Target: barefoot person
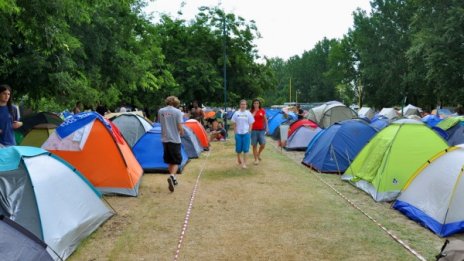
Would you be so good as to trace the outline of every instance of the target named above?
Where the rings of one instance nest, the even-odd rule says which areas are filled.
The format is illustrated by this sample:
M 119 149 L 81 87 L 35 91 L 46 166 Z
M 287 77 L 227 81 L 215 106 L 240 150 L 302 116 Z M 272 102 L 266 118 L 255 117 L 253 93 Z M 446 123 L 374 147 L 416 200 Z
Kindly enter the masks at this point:
M 14 133 L 14 129 L 20 128 L 23 123 L 18 121 L 18 112 L 16 107 L 12 105 L 12 101 L 11 94 L 12 90 L 10 86 L 6 85 L 0 85 L 0 144 L 7 146 L 12 146 L 16 145 L 16 142 Z
M 252 114 L 247 110 L 247 100 L 240 100 L 240 109 L 235 112 L 231 120 L 235 125 L 234 131 L 236 144 L 237 162 L 243 169 L 247 168 L 246 161 L 246 156 L 249 151 L 250 144 L 251 134 L 250 135 L 252 125 L 254 121 Z
M 164 162 L 168 164 L 168 168 L 170 175 L 168 179 L 168 187 L 171 192 L 173 192 L 175 187 L 178 183 L 175 176 L 182 161 L 181 148 L 181 138 L 184 134 L 182 123 L 183 114 L 177 107 L 181 104 L 178 98 L 174 96 L 170 96 L 165 99 L 166 107 L 160 109 L 158 113 L 158 118 L 161 125 L 162 133 L 162 140 L 164 152 Z
M 254 122 L 252 126 L 251 139 L 251 144 L 253 148 L 254 164 L 258 165 L 259 161 L 261 161 L 261 154 L 265 147 L 266 142 L 265 138 L 265 134 L 268 130 L 268 121 L 266 117 L 266 112 L 262 107 L 260 99 L 254 99 L 253 102 L 251 112 L 254 118 Z M 259 143 L 259 149 L 257 148 Z

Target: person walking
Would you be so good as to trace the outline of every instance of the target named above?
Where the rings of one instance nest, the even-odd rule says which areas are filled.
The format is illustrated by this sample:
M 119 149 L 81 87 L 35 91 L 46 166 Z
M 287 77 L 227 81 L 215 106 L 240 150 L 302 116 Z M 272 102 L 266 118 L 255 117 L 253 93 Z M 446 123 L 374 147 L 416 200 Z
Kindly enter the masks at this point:
M 237 162 L 240 165 L 245 169 L 247 168 L 247 154 L 249 151 L 251 135 L 251 129 L 254 122 L 254 118 L 252 114 L 247 109 L 247 100 L 240 100 L 240 108 L 236 111 L 232 117 L 231 121 L 235 123 L 234 131 L 236 144 Z
M 14 129 L 20 128 L 22 126 L 22 122 L 19 121 L 18 116 L 19 114 L 16 107 L 12 105 L 12 96 L 11 98 L 12 91 L 11 87 L 5 84 L 0 86 L 0 144 L 7 146 L 12 146 L 16 145 L 16 142 L 14 133 Z
M 181 147 L 181 138 L 184 134 L 182 123 L 183 122 L 182 118 L 183 116 L 182 112 L 178 109 L 180 102 L 178 98 L 174 96 L 170 96 L 165 99 L 166 106 L 160 109 L 158 113 L 158 118 L 161 125 L 162 133 L 162 139 L 164 154 L 163 158 L 165 163 L 168 164 L 168 170 L 170 175 L 168 179 L 168 187 L 171 192 L 173 192 L 178 183 L 176 176 L 179 166 L 182 162 Z
M 265 111 L 262 107 L 260 99 L 254 99 L 252 105 L 251 113 L 254 118 L 254 122 L 252 126 L 251 139 L 251 144 L 253 149 L 254 163 L 257 166 L 261 160 L 261 154 L 265 147 L 266 142 L 265 137 L 266 132 L 268 132 L 268 122 Z M 259 143 L 259 149 L 257 148 Z

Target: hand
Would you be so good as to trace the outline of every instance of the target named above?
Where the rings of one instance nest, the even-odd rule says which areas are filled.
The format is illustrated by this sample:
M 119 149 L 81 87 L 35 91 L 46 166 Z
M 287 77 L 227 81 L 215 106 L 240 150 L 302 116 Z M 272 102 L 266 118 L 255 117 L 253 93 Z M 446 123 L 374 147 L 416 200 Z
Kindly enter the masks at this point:
M 13 129 L 15 129 L 20 128 L 23 124 L 23 123 L 18 121 L 14 121 L 12 125 Z

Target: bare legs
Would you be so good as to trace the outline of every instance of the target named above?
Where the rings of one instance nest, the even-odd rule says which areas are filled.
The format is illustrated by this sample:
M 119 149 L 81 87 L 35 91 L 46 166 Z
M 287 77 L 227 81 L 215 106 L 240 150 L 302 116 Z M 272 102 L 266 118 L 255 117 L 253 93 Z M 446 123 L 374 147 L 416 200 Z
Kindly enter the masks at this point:
M 171 175 L 175 177 L 175 176 L 177 173 L 178 169 L 178 165 L 169 164 L 168 166 L 168 170 Z
M 260 156 L 262 152 L 265 148 L 265 144 L 260 144 L 258 149 L 258 145 L 254 145 L 252 146 L 253 148 L 254 164 L 257 165 L 259 161 L 261 161 L 262 160 Z
M 242 166 L 242 168 L 246 169 L 247 167 L 247 153 L 237 153 L 237 163 Z

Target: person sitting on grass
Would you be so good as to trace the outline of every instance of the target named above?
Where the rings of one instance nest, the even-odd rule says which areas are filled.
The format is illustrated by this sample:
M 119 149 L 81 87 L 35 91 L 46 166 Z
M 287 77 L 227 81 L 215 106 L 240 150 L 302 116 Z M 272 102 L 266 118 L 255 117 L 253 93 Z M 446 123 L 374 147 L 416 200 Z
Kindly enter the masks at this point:
M 212 122 L 212 126 L 209 133 L 210 135 L 210 141 L 222 141 L 224 140 L 226 136 L 226 132 L 221 123 L 220 123 L 216 120 Z

